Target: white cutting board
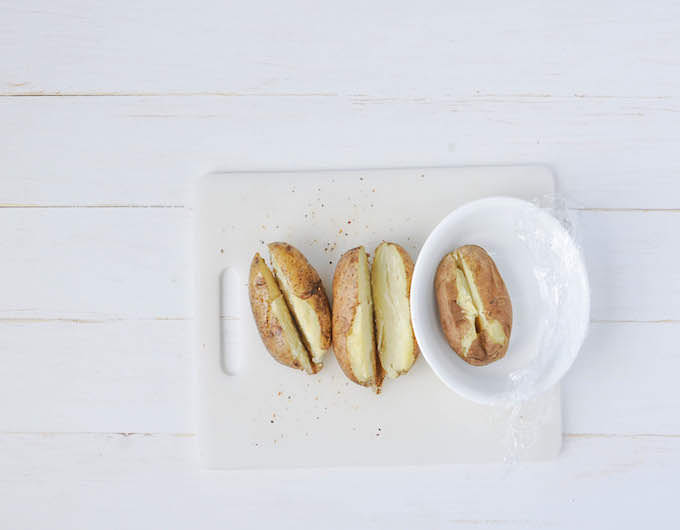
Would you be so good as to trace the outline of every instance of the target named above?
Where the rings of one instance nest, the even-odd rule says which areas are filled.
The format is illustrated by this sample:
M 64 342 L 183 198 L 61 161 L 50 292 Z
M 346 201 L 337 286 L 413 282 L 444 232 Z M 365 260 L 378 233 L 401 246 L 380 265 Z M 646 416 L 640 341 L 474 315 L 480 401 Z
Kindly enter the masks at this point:
M 321 373 L 313 376 L 277 364 L 263 347 L 251 315 L 247 292 L 248 267 L 256 250 L 268 258 L 265 243 L 285 240 L 300 249 L 318 270 L 330 298 L 333 268 L 344 251 L 363 244 L 371 254 L 381 240 L 398 242 L 415 258 L 428 233 L 446 214 L 467 201 L 491 195 L 508 195 L 530 200 L 555 192 L 551 171 L 541 167 L 470 167 L 466 168 L 397 169 L 271 173 L 217 173 L 199 179 L 196 192 L 196 348 L 198 363 L 199 446 L 203 468 L 248 468 L 443 464 L 511 459 L 546 459 L 558 455 L 561 445 L 561 421 L 559 387 L 522 408 L 506 409 L 477 405 L 458 396 L 437 379 L 421 355 L 410 372 L 396 380 L 386 379 L 381 395 L 347 381 L 331 352 Z

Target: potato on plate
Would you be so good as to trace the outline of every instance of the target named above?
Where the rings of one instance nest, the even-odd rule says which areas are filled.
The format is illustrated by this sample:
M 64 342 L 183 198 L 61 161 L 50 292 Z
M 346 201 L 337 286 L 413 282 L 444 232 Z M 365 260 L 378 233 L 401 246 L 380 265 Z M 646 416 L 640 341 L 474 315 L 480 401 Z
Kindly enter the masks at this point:
M 311 354 L 313 364 L 321 366 L 323 358 L 331 346 L 331 313 L 329 303 L 320 278 L 317 272 L 309 263 L 303 254 L 289 243 L 275 242 L 268 245 L 271 255 L 272 263 L 276 279 L 299 330 L 303 342 Z
M 357 247 L 345 253 L 338 262 L 333 278 L 333 300 L 332 323 L 333 347 L 335 355 L 343 371 L 349 379 L 358 384 L 379 388 L 382 378 L 382 373 L 377 362 L 374 332 L 373 307 L 368 258 L 364 247 Z
M 308 351 L 301 339 L 282 293 L 271 271 L 260 255 L 256 253 L 251 263 L 249 279 L 249 297 L 254 318 L 261 337 L 267 349 L 274 359 L 282 364 L 293 368 L 305 370 L 309 374 L 316 373 L 319 369 L 312 362 Z
M 442 328 L 450 346 L 461 358 L 470 364 L 479 366 L 486 365 L 503 357 L 507 351 L 512 325 L 512 306 L 506 286 L 492 259 L 484 249 L 475 245 L 465 245 L 446 255 L 440 263 L 435 276 L 435 291 Z
M 376 342 L 380 364 L 385 373 L 392 379 L 409 371 L 419 353 L 411 323 L 410 302 L 410 287 L 414 267 L 412 259 L 402 247 L 395 243 L 383 242 L 376 248 L 371 273 L 371 283 L 375 317 Z

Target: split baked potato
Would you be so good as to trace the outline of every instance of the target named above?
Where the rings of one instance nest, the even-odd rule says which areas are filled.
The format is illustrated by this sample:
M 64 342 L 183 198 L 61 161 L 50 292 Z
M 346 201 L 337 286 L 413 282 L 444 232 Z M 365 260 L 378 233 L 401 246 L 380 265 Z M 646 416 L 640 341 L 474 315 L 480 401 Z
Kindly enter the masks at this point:
M 282 364 L 294 368 L 304 370 L 311 375 L 319 370 L 312 362 L 308 351 L 301 339 L 283 295 L 271 271 L 261 256 L 257 252 L 251 263 L 249 279 L 249 294 L 252 312 L 260 335 L 267 349 L 274 359 Z
M 506 286 L 493 260 L 483 248 L 475 245 L 465 245 L 446 255 L 440 262 L 435 277 L 435 291 L 442 328 L 450 347 L 464 360 L 470 364 L 480 366 L 486 365 L 503 357 L 508 347 L 512 325 L 512 306 Z
M 350 250 L 341 257 L 335 270 L 333 281 L 333 300 L 332 323 L 333 349 L 339 364 L 346 376 L 355 383 L 365 386 L 379 388 L 382 380 L 382 374 L 377 360 L 374 330 L 373 306 L 368 258 L 365 250 L 362 246 Z
M 286 243 L 275 242 L 268 245 L 271 255 L 272 263 L 276 279 L 300 332 L 301 338 L 311 355 L 314 365 L 322 366 L 323 358 L 331 346 L 331 313 L 329 303 L 320 278 L 317 272 L 298 249 Z

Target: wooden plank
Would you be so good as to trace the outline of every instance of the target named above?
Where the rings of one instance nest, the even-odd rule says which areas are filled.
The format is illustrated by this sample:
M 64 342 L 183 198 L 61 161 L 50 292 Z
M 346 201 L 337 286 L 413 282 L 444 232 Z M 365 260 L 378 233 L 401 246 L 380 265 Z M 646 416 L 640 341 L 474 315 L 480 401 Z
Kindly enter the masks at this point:
M 0 305 L 0 317 L 102 320 L 125 317 L 160 318 L 186 317 L 190 308 L 189 276 L 190 244 L 190 212 L 184 209 L 92 209 L 86 208 L 42 209 L 0 209 L 0 253 L 3 257 L 0 267 L 0 291 L 3 295 Z
M 675 380 L 676 370 L 680 369 L 680 353 L 676 345 L 680 342 L 680 323 L 594 323 L 577 360 L 565 378 L 562 387 L 564 432 L 571 433 L 680 434 L 680 398 Z
M 415 98 L 356 95 L 322 96 L 240 95 L 181 97 L 0 97 L 0 134 L 3 138 L 7 160 L 0 195 L 0 205 L 186 205 L 192 178 L 215 169 L 289 169 L 528 163 L 547 163 L 556 171 L 559 186 L 571 206 L 594 208 L 679 208 L 675 184 L 678 176 L 674 155 L 680 142 L 677 120 L 680 98 L 646 99 L 622 97 L 592 98 L 532 95 L 466 95 Z
M 190 338 L 192 322 L 187 320 L 153 320 L 86 321 L 26 319 L 0 321 L 0 356 L 4 361 L 0 376 L 0 431 L 27 432 L 67 432 L 71 431 L 193 433 L 194 369 Z M 646 434 L 680 435 L 679 398 L 674 379 L 680 368 L 680 357 L 675 346 L 680 340 L 680 324 L 595 323 L 577 361 L 563 383 L 564 432 L 569 433 Z
M 235 92 L 368 94 L 383 97 L 406 95 L 420 97 L 481 93 L 512 94 L 667 96 L 677 94 L 680 70 L 676 54 L 680 41 L 675 22 L 680 16 L 680 6 L 671 0 L 656 2 L 653 7 L 636 3 L 620 9 L 581 0 L 566 5 L 540 4 L 526 0 L 503 6 L 491 1 L 453 7 L 444 0 L 428 0 L 420 3 L 351 1 L 331 6 L 300 0 L 278 5 L 259 0 L 243 4 L 208 2 L 198 9 L 181 4 L 171 6 L 159 0 L 141 3 L 71 1 L 57 5 L 46 0 L 39 0 L 25 4 L 0 7 L 0 54 L 3 58 L 0 86 L 5 94 L 72 92 L 84 93 Z
M 195 438 L 182 436 L 129 436 L 94 434 L 42 435 L 0 435 L 0 467 L 4 473 L 0 486 L 0 519 L 12 522 L 12 528 L 148 528 L 151 520 L 156 528 L 186 528 L 199 524 L 201 528 L 304 528 L 317 526 L 322 517 L 324 528 L 471 528 L 570 528 L 595 526 L 599 528 L 674 527 L 680 519 L 672 508 L 676 491 L 671 487 L 680 472 L 680 439 L 676 437 L 567 438 L 562 458 L 544 463 L 473 466 L 467 465 L 423 469 L 393 468 L 361 473 L 354 469 L 201 473 L 196 467 Z
M 3 360 L 3 368 L 0 372 L 0 431 L 30 431 L 177 432 L 193 432 L 193 358 L 190 339 L 191 322 L 186 320 L 139 320 L 103 321 L 26 319 L 0 321 L 0 355 Z
M 5 257 L 0 264 L 0 317 L 93 319 L 112 318 L 174 318 L 191 316 L 190 249 L 191 212 L 182 208 L 93 209 L 89 208 L 22 208 L 18 209 L 0 209 L 0 252 Z M 680 270 L 668 266 L 680 259 L 678 246 L 669 244 L 680 230 L 680 214 L 665 212 L 580 212 L 574 218 L 577 234 L 581 237 L 589 268 L 592 294 L 592 318 L 596 320 L 655 320 L 680 319 Z
M 673 265 L 680 259 L 680 248 L 675 243 L 680 225 L 680 212 L 585 212 L 575 217 L 576 232 L 581 239 L 590 279 L 592 296 L 592 318 L 596 320 L 677 320 L 680 313 L 680 270 Z

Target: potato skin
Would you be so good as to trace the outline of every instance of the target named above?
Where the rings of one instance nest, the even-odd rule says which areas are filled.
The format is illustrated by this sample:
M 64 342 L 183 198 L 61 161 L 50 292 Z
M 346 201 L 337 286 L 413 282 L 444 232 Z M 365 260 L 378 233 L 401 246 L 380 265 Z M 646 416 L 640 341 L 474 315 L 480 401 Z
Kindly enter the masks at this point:
M 347 337 L 351 330 L 359 302 L 359 264 L 360 254 L 364 251 L 363 247 L 356 247 L 343 254 L 336 267 L 333 280 L 332 340 L 334 353 L 341 368 L 347 377 L 354 382 L 363 386 L 375 386 L 379 387 L 382 381 L 382 372 L 377 361 L 377 354 L 374 340 L 373 345 L 373 360 L 376 376 L 375 380 L 369 380 L 365 382 L 360 382 L 353 372 L 347 348 Z
M 475 245 L 465 245 L 446 255 L 440 263 L 435 276 L 435 293 L 443 332 L 451 348 L 465 361 L 476 366 L 484 366 L 503 357 L 508 347 L 512 324 L 512 307 L 506 286 L 492 259 L 484 249 Z M 474 282 L 483 305 L 483 312 L 488 319 L 498 321 L 501 325 L 506 338 L 504 345 L 491 340 L 486 329 L 477 322 L 472 324 L 466 317 L 457 300 L 459 294 L 456 279 L 456 272 L 459 267 L 455 256 L 464 261 L 470 272 L 469 282 Z M 466 334 L 471 332 L 474 327 L 476 336 L 465 352 L 461 340 Z
M 269 268 L 260 255 L 256 253 L 251 263 L 249 278 L 249 295 L 253 316 L 260 335 L 266 348 L 275 360 L 288 367 L 305 370 L 305 366 L 293 356 L 290 345 L 284 335 L 282 326 L 278 319 L 273 313 L 271 309 L 272 302 L 283 296 Z M 312 366 L 307 368 L 308 373 L 315 373 L 316 369 Z
M 329 302 L 321 280 L 316 270 L 299 250 L 288 243 L 278 242 L 272 242 L 268 246 L 273 258 L 279 265 L 281 269 L 286 276 L 295 296 L 308 302 L 313 308 L 317 316 L 321 330 L 321 348 L 326 351 L 330 349 L 332 340 L 331 327 L 331 312 Z
M 399 244 L 392 242 L 383 241 L 376 249 L 374 256 L 376 256 L 381 246 L 386 245 L 393 246 L 398 252 L 401 258 L 404 267 L 406 278 L 406 295 L 409 300 L 409 309 L 410 307 L 410 292 L 414 267 L 413 260 L 406 250 Z M 420 350 L 413 331 L 412 318 L 411 320 L 411 329 L 413 336 L 413 362 L 411 368 L 420 354 Z M 402 375 L 408 372 L 410 369 L 408 370 L 400 371 L 397 375 Z M 378 352 L 378 358 L 380 362 L 380 355 Z M 383 375 L 385 372 L 383 369 L 382 371 Z M 374 301 L 374 308 L 375 306 L 375 299 Z

